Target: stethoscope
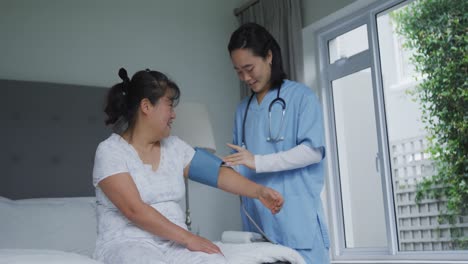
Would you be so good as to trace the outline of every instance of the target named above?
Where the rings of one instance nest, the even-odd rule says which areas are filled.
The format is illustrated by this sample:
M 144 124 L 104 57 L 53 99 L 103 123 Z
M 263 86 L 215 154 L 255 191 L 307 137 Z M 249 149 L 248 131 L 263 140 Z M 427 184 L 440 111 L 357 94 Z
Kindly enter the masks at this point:
M 277 96 L 269 105 L 268 111 L 269 125 L 269 135 L 266 140 L 269 142 L 278 142 L 284 140 L 284 137 L 280 136 L 281 131 L 283 127 L 285 116 L 286 104 L 285 100 L 280 97 L 280 91 L 281 87 L 279 87 L 277 92 Z M 282 109 L 282 113 L 280 123 L 280 127 L 276 136 L 277 137 L 272 137 L 271 128 L 271 110 L 275 103 L 281 104 Z M 254 226 L 258 232 L 262 235 L 265 240 L 274 244 L 277 244 L 267 236 L 265 232 L 258 225 L 247 211 L 245 207 L 241 197 L 240 198 L 241 207 L 245 215 L 248 219 Z M 246 149 L 245 138 L 245 126 L 249 108 L 252 100 L 255 93 L 252 93 L 248 101 L 242 125 L 242 142 L 241 146 Z
M 280 136 L 280 134 L 284 124 L 286 105 L 286 103 L 284 99 L 280 97 L 280 91 L 281 87 L 282 86 L 278 87 L 277 96 L 269 105 L 268 111 L 269 127 L 269 136 L 267 137 L 267 141 L 270 142 L 278 142 L 284 140 L 284 137 Z M 271 110 L 275 103 L 277 103 L 281 105 L 282 109 L 282 113 L 280 123 L 280 127 L 276 136 L 277 137 L 272 137 L 271 120 L 271 114 L 272 116 Z M 242 126 L 242 141 L 241 146 L 245 148 L 246 148 L 245 137 L 245 126 L 248 113 L 251 102 L 255 94 L 253 92 L 248 101 L 244 115 Z

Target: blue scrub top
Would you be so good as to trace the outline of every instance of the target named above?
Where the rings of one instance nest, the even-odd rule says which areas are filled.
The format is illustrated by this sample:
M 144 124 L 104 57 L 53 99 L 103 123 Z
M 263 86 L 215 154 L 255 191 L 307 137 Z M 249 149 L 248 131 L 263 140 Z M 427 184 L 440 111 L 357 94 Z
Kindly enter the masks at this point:
M 320 232 L 324 244 L 328 249 L 329 241 L 320 195 L 324 182 L 323 161 L 298 169 L 268 173 L 258 173 L 241 165 L 239 169 L 241 174 L 260 184 L 268 186 L 278 191 L 283 195 L 285 202 L 282 209 L 278 214 L 274 215 L 257 200 L 244 197 L 242 199 L 246 209 L 255 221 L 263 230 L 272 241 L 297 249 L 311 249 L 318 245 L 314 238 Z M 311 89 L 301 83 L 285 80 L 280 91 L 280 97 L 286 101 L 286 109 L 283 126 L 279 133 L 285 140 L 277 142 L 268 142 L 266 138 L 270 136 L 269 127 L 268 109 L 270 104 L 277 96 L 277 90 L 270 90 L 259 105 L 255 95 L 252 99 L 245 125 L 245 146 L 253 154 L 270 154 L 288 150 L 300 144 L 304 144 L 310 147 L 320 149 L 325 156 L 322 113 L 318 99 Z M 242 124 L 247 104 L 249 98 L 245 98 L 237 107 L 233 136 L 233 144 L 242 145 Z M 280 104 L 275 103 L 271 112 L 271 133 L 273 138 L 277 137 L 280 126 L 282 108 Z M 243 225 L 245 231 L 259 232 L 249 221 L 241 210 Z

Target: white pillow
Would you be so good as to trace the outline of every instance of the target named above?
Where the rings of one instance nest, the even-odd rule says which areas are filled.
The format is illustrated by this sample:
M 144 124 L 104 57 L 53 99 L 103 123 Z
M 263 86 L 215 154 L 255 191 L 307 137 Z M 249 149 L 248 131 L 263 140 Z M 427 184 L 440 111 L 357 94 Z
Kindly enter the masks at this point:
M 19 200 L 0 199 L 0 248 L 43 249 L 59 250 L 92 256 L 95 247 L 96 235 L 95 197 L 79 197 L 77 198 L 46 198 Z
M 0 196 L 0 202 L 3 201 L 11 201 L 11 200 L 5 197 Z

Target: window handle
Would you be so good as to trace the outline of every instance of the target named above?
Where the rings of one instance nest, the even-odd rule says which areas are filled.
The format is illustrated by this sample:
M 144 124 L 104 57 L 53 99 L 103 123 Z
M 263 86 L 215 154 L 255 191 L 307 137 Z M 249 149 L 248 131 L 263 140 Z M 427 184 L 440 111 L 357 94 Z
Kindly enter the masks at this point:
M 336 65 L 341 65 L 345 64 L 348 59 L 348 57 L 343 55 L 341 55 L 341 57 L 337 60 L 335 61 Z

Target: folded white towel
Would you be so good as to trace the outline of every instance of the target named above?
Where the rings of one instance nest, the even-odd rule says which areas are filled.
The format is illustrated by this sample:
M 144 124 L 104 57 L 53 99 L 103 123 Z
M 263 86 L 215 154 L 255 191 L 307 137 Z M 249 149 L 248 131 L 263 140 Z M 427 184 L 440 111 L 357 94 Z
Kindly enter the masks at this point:
M 306 264 L 301 255 L 296 251 L 290 248 L 284 246 L 272 244 L 268 242 L 262 242 L 239 244 L 215 242 L 219 247 L 230 264 L 250 264 L 273 263 L 280 261 L 287 262 L 294 264 Z
M 234 231 L 224 231 L 222 234 L 221 241 L 224 243 L 237 243 L 235 244 L 244 243 L 249 243 L 261 241 L 265 241 L 261 235 L 257 233 L 252 232 Z

